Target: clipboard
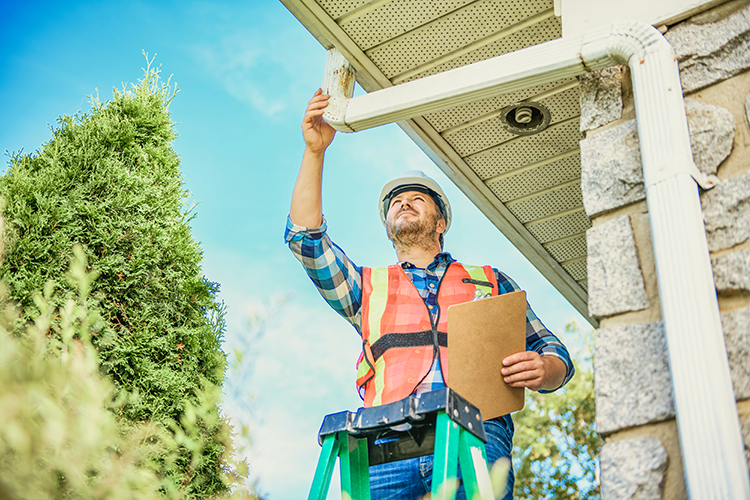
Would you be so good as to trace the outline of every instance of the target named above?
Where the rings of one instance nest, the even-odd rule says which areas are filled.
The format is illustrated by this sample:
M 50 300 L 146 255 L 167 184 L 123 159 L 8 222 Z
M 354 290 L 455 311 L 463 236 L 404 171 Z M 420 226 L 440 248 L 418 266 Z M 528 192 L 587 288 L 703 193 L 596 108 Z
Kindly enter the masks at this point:
M 480 409 L 483 420 L 487 420 L 522 409 L 524 405 L 524 388 L 514 388 L 505 383 L 501 374 L 502 360 L 509 355 L 526 350 L 526 295 L 522 290 L 448 307 L 448 386 Z

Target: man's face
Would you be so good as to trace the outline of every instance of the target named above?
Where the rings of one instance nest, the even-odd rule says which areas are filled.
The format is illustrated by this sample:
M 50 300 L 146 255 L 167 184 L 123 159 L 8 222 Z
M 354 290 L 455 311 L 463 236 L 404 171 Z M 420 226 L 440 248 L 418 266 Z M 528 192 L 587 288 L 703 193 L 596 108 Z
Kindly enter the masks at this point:
M 438 235 L 444 231 L 445 223 L 436 204 L 429 195 L 416 191 L 405 191 L 391 199 L 386 218 L 386 225 L 388 236 L 396 246 L 408 247 L 416 245 L 424 247 L 433 245 L 437 240 Z

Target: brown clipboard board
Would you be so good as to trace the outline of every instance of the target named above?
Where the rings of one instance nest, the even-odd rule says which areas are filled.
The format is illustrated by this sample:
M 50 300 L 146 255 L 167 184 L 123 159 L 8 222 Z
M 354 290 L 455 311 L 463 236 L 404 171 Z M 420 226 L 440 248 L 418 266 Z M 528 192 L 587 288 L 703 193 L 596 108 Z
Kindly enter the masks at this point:
M 524 389 L 511 387 L 505 383 L 501 374 L 502 360 L 509 355 L 526 350 L 526 295 L 523 290 L 448 307 L 448 386 L 480 409 L 483 420 L 487 420 L 522 409 L 524 405 Z

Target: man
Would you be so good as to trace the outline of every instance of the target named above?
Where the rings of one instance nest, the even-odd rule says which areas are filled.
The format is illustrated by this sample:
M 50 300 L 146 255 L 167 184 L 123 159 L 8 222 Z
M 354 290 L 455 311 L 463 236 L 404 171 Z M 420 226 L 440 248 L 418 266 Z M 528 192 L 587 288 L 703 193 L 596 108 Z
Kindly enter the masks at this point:
M 447 324 L 445 309 L 451 304 L 465 302 L 479 297 L 517 291 L 518 287 L 508 276 L 488 266 L 479 267 L 460 264 L 442 250 L 443 236 L 451 224 L 450 205 L 440 187 L 423 173 L 416 171 L 387 183 L 380 198 L 380 215 L 397 255 L 398 264 L 384 268 L 362 268 L 355 265 L 328 237 L 322 211 L 322 175 L 324 155 L 336 131 L 321 118 L 329 99 L 319 88 L 308 104 L 302 126 L 306 147 L 294 190 L 285 238 L 326 301 L 356 328 L 364 343 L 358 366 L 357 383 L 366 406 L 374 406 L 445 387 L 448 354 L 446 338 Z M 554 391 L 566 383 L 575 373 L 568 352 L 559 340 L 547 330 L 527 305 L 527 351 L 504 358 L 501 376 L 511 386 L 546 392 Z M 432 455 L 370 467 L 372 499 L 419 499 L 431 490 Z M 501 457 L 511 457 L 513 424 L 510 414 L 485 422 L 487 459 L 491 463 Z M 513 474 L 511 469 L 506 499 L 512 498 Z M 456 498 L 466 498 L 461 487 Z

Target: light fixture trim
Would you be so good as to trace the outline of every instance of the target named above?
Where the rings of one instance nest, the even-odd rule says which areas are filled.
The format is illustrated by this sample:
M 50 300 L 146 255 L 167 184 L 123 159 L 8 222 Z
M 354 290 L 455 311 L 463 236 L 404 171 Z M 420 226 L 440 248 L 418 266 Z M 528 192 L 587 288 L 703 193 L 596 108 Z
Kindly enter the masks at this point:
M 500 121 L 502 125 L 507 131 L 516 135 L 532 135 L 541 132 L 549 126 L 551 119 L 550 111 L 543 105 L 536 102 L 525 101 L 507 107 L 502 112 L 500 116 Z M 516 119 L 517 115 L 520 121 Z

